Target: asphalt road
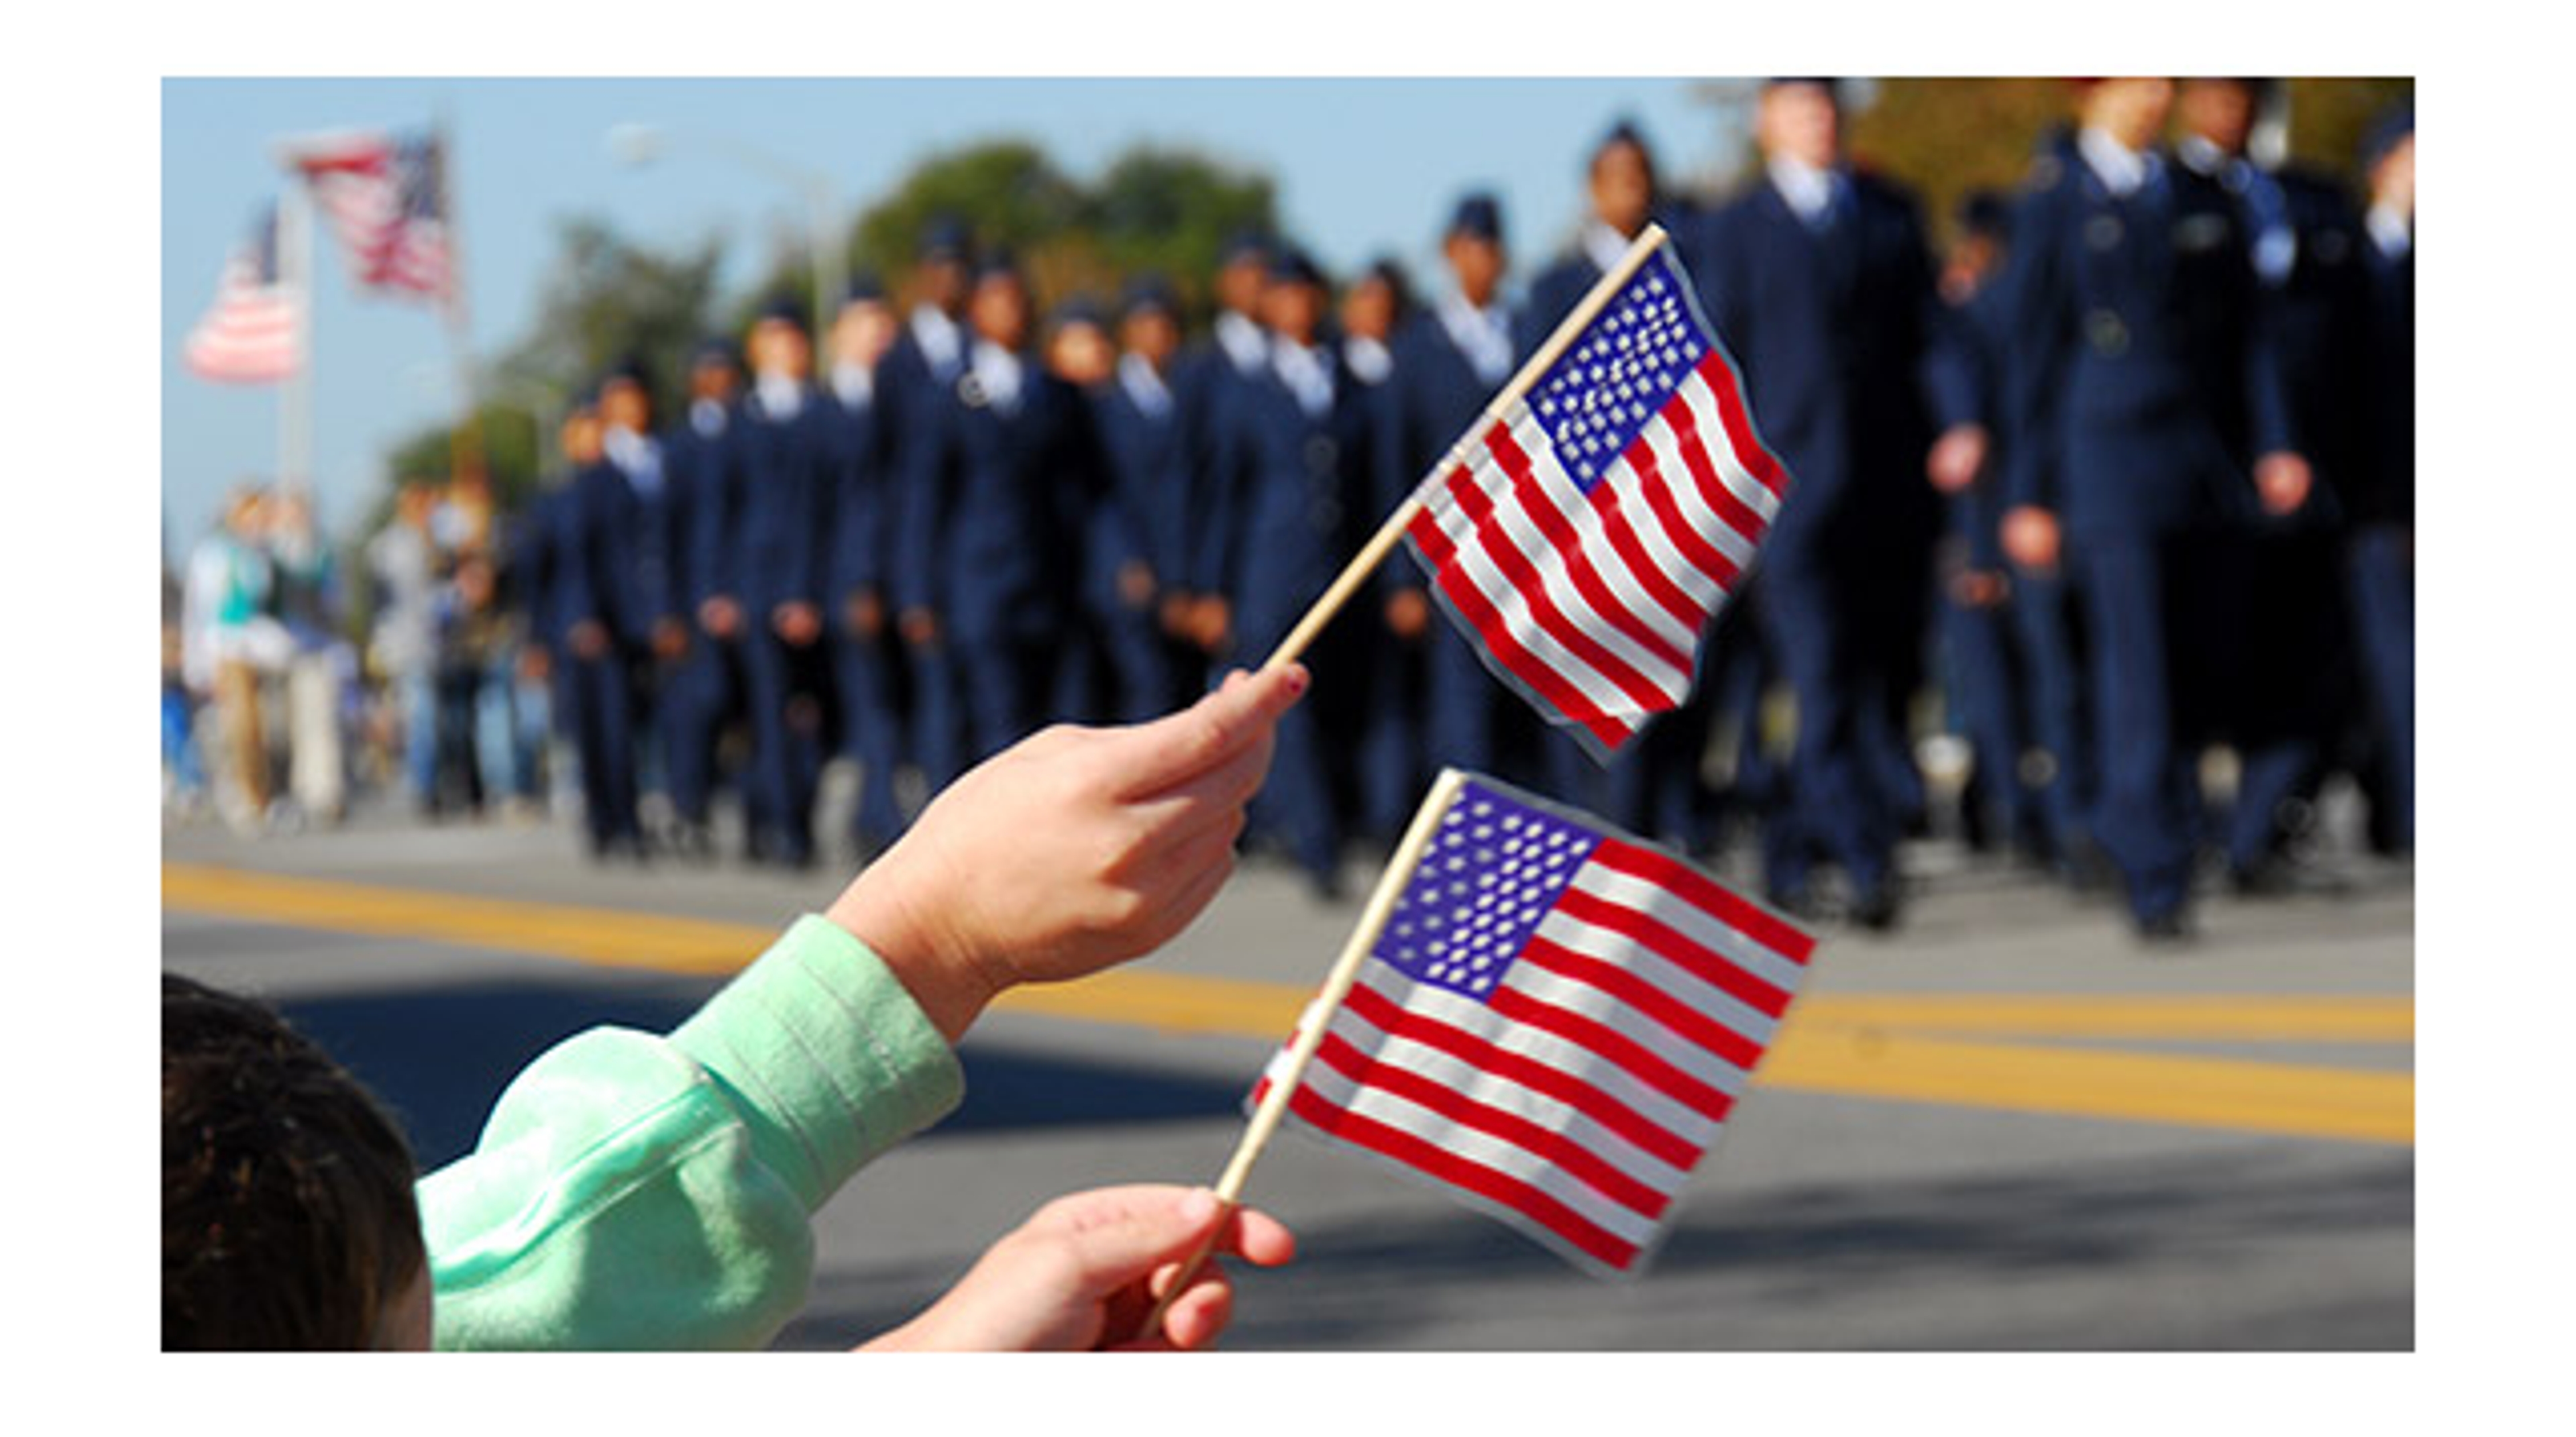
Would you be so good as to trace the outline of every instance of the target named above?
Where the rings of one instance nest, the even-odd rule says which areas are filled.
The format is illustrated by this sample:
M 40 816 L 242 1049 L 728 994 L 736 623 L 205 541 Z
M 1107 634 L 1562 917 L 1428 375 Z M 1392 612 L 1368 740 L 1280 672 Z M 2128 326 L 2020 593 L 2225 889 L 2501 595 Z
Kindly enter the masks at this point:
M 2411 866 L 2352 858 L 2329 864 L 2333 889 L 2261 903 L 2212 895 L 2200 944 L 2177 957 L 2148 956 L 2103 906 L 1936 842 L 1907 852 L 1918 896 L 1903 929 L 1884 938 L 1826 928 L 1808 991 L 1721 1144 L 1695 1174 L 1670 1237 L 1642 1279 L 1601 1282 L 1431 1188 L 1291 1133 L 1266 1150 L 1249 1195 L 1299 1232 L 1300 1260 L 1245 1279 L 1229 1347 L 1237 1351 L 2410 1350 L 2416 1345 L 2413 1023 L 2415 897 Z M 429 1165 L 460 1155 L 510 1074 L 549 1044 L 599 1022 L 669 1028 L 791 916 L 829 901 L 839 875 L 590 867 L 563 829 L 492 824 L 427 827 L 376 818 L 340 830 L 247 841 L 202 824 L 163 836 L 163 964 L 274 999 L 390 1100 Z M 1128 1180 L 1212 1181 L 1241 1134 L 1240 1099 L 1355 918 L 1359 904 L 1319 905 L 1283 872 L 1250 864 L 1199 923 L 1120 986 L 1055 990 L 994 1010 L 962 1046 L 969 1097 L 949 1121 L 863 1172 L 820 1212 L 814 1298 L 780 1347 L 845 1347 L 911 1314 L 962 1272 L 982 1246 L 1057 1192 Z

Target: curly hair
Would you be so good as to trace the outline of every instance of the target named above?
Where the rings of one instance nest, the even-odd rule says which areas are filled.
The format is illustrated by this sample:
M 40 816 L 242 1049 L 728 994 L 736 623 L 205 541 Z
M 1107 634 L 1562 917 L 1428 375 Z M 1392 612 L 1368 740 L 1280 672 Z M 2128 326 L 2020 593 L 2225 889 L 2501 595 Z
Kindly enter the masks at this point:
M 317 1045 L 259 1003 L 168 973 L 163 978 L 163 1349 L 352 1350 L 376 1346 L 387 1306 L 423 1273 L 426 1263 L 413 1187 L 417 1169 L 402 1132 L 363 1086 Z

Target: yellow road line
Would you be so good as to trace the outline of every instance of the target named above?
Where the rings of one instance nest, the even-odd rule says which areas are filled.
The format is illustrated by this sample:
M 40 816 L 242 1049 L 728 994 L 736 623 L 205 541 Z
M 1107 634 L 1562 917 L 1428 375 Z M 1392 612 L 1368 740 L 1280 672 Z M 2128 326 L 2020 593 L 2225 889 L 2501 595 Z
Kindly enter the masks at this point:
M 2398 1144 L 2413 1142 L 2412 1074 L 1968 1041 L 1972 1037 L 2412 1043 L 2413 1003 L 2405 996 L 2144 995 L 2128 996 L 1818 994 L 1802 999 L 1759 1071 L 1764 1085 L 1855 1096 L 2162 1122 Z M 774 928 L 393 888 L 179 864 L 163 865 L 163 902 L 172 909 L 325 930 L 373 934 L 689 974 L 722 975 L 739 969 L 775 938 Z M 1014 990 L 1000 1006 L 1059 1018 L 1269 1040 L 1284 1039 L 1310 993 L 1292 985 L 1128 969 L 1069 984 Z

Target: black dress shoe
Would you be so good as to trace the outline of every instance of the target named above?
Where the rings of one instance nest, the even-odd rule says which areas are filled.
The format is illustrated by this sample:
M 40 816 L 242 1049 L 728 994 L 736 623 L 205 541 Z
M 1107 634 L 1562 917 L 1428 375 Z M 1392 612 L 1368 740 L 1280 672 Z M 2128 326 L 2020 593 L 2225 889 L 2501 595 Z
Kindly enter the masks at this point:
M 2178 908 L 2158 914 L 2136 918 L 2136 931 L 2140 942 L 2152 948 L 2177 948 L 2189 944 L 2196 936 L 2183 909 Z
M 1897 926 L 1901 907 L 1895 884 L 1891 882 L 1879 885 L 1856 896 L 1850 914 L 1852 921 L 1863 928 L 1881 932 L 1888 931 Z
M 1816 909 L 1812 893 L 1804 886 L 1782 886 L 1774 885 L 1765 887 L 1764 899 L 1767 906 L 1784 915 L 1803 919 L 1814 918 Z

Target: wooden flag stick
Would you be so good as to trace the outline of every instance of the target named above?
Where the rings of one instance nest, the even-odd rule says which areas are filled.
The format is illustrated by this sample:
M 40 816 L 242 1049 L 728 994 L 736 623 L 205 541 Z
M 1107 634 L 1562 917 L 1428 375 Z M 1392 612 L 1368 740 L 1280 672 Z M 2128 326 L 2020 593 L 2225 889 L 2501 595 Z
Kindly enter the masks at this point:
M 1337 962 L 1306 1012 L 1282 1067 L 1268 1075 L 1269 1087 L 1213 1191 L 1228 1218 L 1239 1205 L 1252 1166 L 1285 1116 L 1290 1097 L 1322 1043 L 1330 1017 L 1346 997 L 1466 776 L 1457 770 L 1443 768 L 1393 854 Z M 1157 1332 L 1169 1307 L 1207 1261 L 1224 1226 L 1222 1220 L 1188 1260 L 1154 1308 L 1142 1331 Z
M 1612 269 L 1604 274 L 1534 353 L 1488 403 L 1479 421 L 1460 437 L 1433 472 L 1443 471 L 1460 461 L 1463 449 L 1489 424 L 1500 421 L 1554 363 L 1668 237 L 1660 226 L 1649 222 Z M 1408 525 L 1422 507 L 1418 494 L 1407 497 L 1311 607 L 1264 663 L 1265 670 L 1295 662 L 1329 621 L 1403 539 Z

